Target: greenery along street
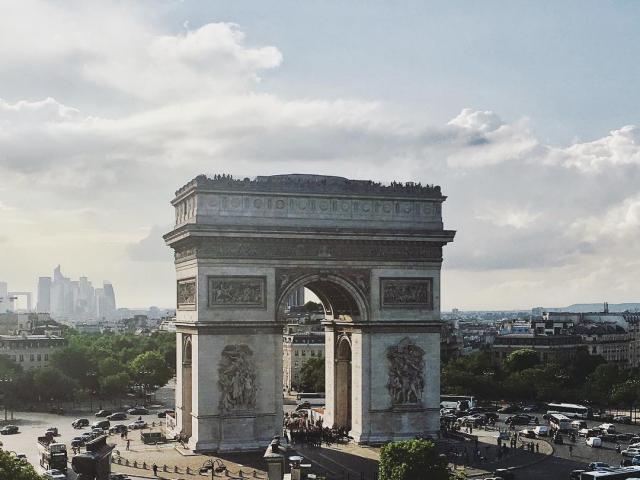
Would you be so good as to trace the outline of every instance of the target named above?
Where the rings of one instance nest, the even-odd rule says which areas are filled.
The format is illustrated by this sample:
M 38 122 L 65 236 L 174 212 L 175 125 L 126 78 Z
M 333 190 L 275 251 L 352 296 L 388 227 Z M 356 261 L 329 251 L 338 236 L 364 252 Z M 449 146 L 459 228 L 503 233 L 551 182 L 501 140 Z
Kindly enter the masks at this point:
M 175 334 L 167 332 L 156 332 L 149 336 L 135 336 L 131 334 L 81 334 L 68 329 L 65 334 L 69 345 L 50 355 L 49 367 L 23 371 L 21 367 L 13 362 L 6 355 L 0 355 L 0 387 L 5 395 L 5 403 L 10 406 L 21 405 L 26 406 L 41 402 L 79 400 L 90 398 L 120 398 L 136 387 L 140 393 L 151 392 L 166 384 L 175 372 L 176 357 Z
M 18 459 L 9 452 L 0 449 L 0 479 L 23 480 L 44 480 L 44 478 L 37 473 L 32 465 Z
M 479 352 L 453 360 L 443 365 L 441 381 L 443 393 L 456 394 L 470 394 L 485 400 L 536 401 L 541 402 L 558 401 L 583 404 L 585 400 L 597 406 L 613 406 L 627 408 L 640 404 L 640 378 L 638 369 L 625 369 L 611 363 L 606 363 L 602 356 L 591 356 L 585 348 L 579 350 L 575 359 L 564 364 L 548 363 L 541 363 L 536 352 L 529 349 L 516 350 L 509 355 L 502 366 L 491 361 L 490 353 L 486 351 Z

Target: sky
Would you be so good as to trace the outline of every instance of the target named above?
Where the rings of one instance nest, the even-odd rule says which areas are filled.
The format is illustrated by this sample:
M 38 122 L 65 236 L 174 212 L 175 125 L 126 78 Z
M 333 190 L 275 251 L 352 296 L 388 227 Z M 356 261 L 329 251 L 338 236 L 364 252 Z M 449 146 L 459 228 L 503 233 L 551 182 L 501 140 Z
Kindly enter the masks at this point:
M 637 2 L 575 1 L 522 2 L 338 1 L 72 1 L 0 0 L 0 267 L 0 277 L 14 290 L 36 290 L 37 276 L 49 275 L 58 263 L 66 276 L 113 281 L 119 307 L 174 306 L 175 275 L 171 252 L 161 239 L 174 221 L 170 202 L 176 189 L 200 173 L 227 173 L 243 177 L 287 173 L 316 173 L 389 182 L 393 180 L 439 184 L 447 197 L 443 211 L 445 227 L 458 231 L 455 242 L 444 248 L 442 309 L 502 309 L 568 305 L 574 303 L 640 301 L 637 279 L 640 268 L 640 53 L 640 6 Z

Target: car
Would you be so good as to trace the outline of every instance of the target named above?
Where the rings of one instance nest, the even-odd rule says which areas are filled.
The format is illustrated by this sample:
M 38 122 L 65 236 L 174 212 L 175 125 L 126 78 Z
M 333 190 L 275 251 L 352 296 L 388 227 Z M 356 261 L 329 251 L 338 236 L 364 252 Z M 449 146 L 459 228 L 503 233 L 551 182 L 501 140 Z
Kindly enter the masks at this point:
M 550 431 L 549 427 L 544 425 L 541 425 L 537 426 L 533 429 L 536 436 L 548 436 Z
M 72 447 L 74 447 L 78 448 L 84 445 L 85 443 L 85 439 L 82 437 L 74 437 L 71 441 L 70 443 Z
M 619 442 L 631 442 L 634 436 L 633 434 L 629 433 L 620 433 L 616 435 L 616 441 Z
M 98 428 L 102 430 L 107 430 L 110 426 L 110 421 L 108 420 L 100 420 L 102 421 L 97 421 L 90 425 L 92 429 Z
M 583 429 L 587 429 L 588 427 L 588 425 L 586 421 L 584 420 L 573 420 L 571 423 L 572 428 L 573 428 L 577 430 Z
M 19 429 L 18 426 L 14 425 L 8 425 L 0 429 L 0 434 L 5 435 L 10 435 L 19 433 Z
M 45 479 L 50 480 L 66 480 L 67 476 L 63 473 L 60 471 L 56 469 L 50 469 L 52 470 L 47 470 L 44 474 Z
M 131 430 L 138 429 L 147 428 L 147 423 L 143 420 L 137 420 L 133 422 L 132 422 L 128 425 L 129 429 L 133 429 Z
M 311 409 L 311 404 L 308 402 L 302 402 L 297 405 L 296 410 L 297 411 L 309 409 Z
M 117 424 L 110 427 L 109 432 L 115 434 L 119 434 L 124 432 L 127 431 L 127 426 L 123 424 Z
M 95 414 L 96 417 L 107 417 L 113 413 L 112 411 L 101 409 L 103 410 L 100 410 L 96 413 Z
M 631 424 L 631 420 L 632 421 L 630 416 L 622 415 L 618 415 L 613 417 L 613 421 L 619 423 L 627 424 Z
M 587 471 L 594 471 L 603 469 L 607 468 L 611 468 L 612 467 L 608 464 L 604 462 L 597 461 L 595 462 L 591 462 L 587 467 Z
M 536 438 L 536 434 L 534 429 L 522 429 L 524 430 L 520 430 L 519 435 L 528 438 Z
M 631 465 L 636 466 L 640 466 L 640 455 L 635 455 L 637 456 L 632 457 L 631 461 Z
M 640 448 L 628 448 L 626 449 L 621 451 L 622 456 L 629 457 L 634 457 L 640 455 Z
M 145 415 L 149 414 L 149 412 L 146 408 L 141 406 L 136 406 L 138 407 L 134 407 L 127 410 L 127 413 L 133 415 Z
M 521 410 L 520 409 L 517 405 L 507 405 L 498 409 L 499 414 L 500 413 L 515 413 Z
M 84 440 L 86 443 L 94 438 L 94 436 L 93 432 L 84 432 L 79 438 L 85 439 Z
M 588 436 L 589 438 L 590 429 L 586 428 L 585 428 L 578 430 L 578 436 L 587 438 Z M 591 436 L 593 436 L 592 434 Z
M 523 425 L 528 425 L 533 419 L 530 415 L 524 414 L 517 414 L 519 415 L 514 415 L 507 418 L 505 421 L 506 424 Z
M 608 433 L 606 433 L 599 435 L 599 437 L 603 442 L 616 442 L 617 440 L 617 435 Z
M 586 439 L 586 445 L 593 448 L 598 448 L 602 446 L 602 439 L 599 437 L 590 437 Z
M 85 427 L 89 425 L 89 420 L 86 418 L 78 418 L 72 422 L 72 426 L 77 429 Z
M 125 420 L 128 418 L 126 413 L 122 412 L 117 412 L 107 416 L 106 418 L 111 421 L 120 420 Z
M 168 410 L 161 411 L 157 413 L 157 417 L 160 418 L 165 418 L 167 414 L 173 414 L 175 413 L 174 410 L 166 409 Z
M 596 427 L 603 431 L 603 433 L 611 433 L 611 434 L 615 433 L 616 428 L 614 427 L 616 426 L 610 423 L 604 423 Z
M 499 420 L 499 415 L 497 412 L 493 411 L 489 411 L 484 413 L 485 417 L 489 420 L 495 420 L 495 421 Z
M 635 443 L 640 442 L 640 436 L 636 435 L 635 435 L 628 441 L 631 443 Z
M 640 442 L 635 442 L 637 443 L 630 443 L 628 446 L 628 448 L 640 448 Z
M 130 480 L 130 477 L 126 475 L 122 474 L 110 474 L 109 480 Z
M 55 437 L 55 436 L 59 436 L 58 429 L 57 427 L 50 427 L 45 431 L 45 435 L 48 434 L 49 434 Z

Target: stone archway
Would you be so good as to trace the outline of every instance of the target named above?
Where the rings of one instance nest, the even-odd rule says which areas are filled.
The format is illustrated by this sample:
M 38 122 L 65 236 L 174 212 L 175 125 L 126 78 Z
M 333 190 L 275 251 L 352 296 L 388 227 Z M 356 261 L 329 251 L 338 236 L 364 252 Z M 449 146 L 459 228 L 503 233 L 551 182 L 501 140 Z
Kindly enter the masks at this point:
M 177 429 L 191 432 L 190 447 L 200 451 L 237 451 L 263 448 L 282 429 L 282 325 L 278 320 L 288 293 L 302 285 L 312 289 L 325 304 L 326 392 L 325 424 L 344 423 L 357 443 L 376 443 L 436 433 L 439 427 L 440 311 L 440 274 L 443 246 L 453 240 L 455 232 L 443 229 L 441 205 L 445 198 L 438 187 L 410 183 L 383 185 L 374 182 L 315 175 L 280 175 L 239 180 L 224 175 L 211 178 L 199 176 L 177 191 L 174 200 L 176 227 L 163 238 L 174 249 L 177 278 Z M 191 348 L 191 367 L 184 353 Z M 192 391 L 189 411 L 188 391 Z

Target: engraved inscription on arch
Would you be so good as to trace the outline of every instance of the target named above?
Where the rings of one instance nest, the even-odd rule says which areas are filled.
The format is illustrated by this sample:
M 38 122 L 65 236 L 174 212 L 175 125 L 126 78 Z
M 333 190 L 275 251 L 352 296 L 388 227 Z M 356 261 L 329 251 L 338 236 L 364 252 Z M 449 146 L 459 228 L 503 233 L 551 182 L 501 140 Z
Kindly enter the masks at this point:
M 381 308 L 414 308 L 433 309 L 433 278 L 429 277 L 422 277 L 418 278 L 380 278 L 380 300 Z

